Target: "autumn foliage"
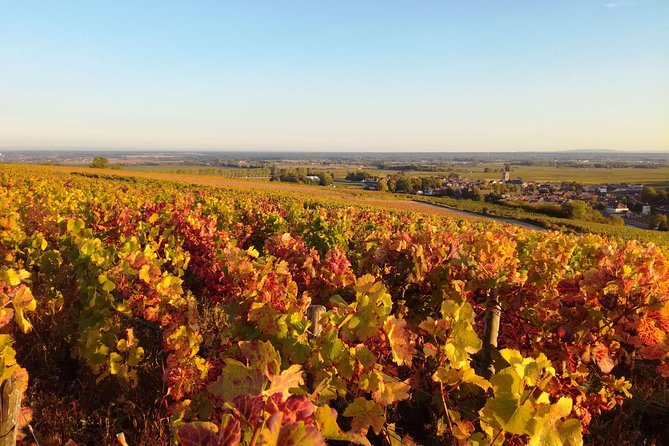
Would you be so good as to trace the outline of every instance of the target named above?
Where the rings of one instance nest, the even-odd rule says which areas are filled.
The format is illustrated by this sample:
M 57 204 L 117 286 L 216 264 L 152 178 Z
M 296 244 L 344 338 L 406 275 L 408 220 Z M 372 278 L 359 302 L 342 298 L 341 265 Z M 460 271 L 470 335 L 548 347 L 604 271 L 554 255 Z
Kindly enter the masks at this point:
M 592 421 L 631 397 L 630 369 L 640 363 L 652 368 L 657 379 L 669 378 L 669 263 L 661 247 L 594 236 L 536 232 L 505 225 L 449 220 L 409 213 L 395 213 L 287 194 L 233 191 L 168 183 L 33 172 L 2 167 L 0 173 L 0 360 L 2 381 L 14 374 L 44 373 L 18 364 L 14 357 L 38 343 L 67 345 L 82 383 L 91 375 L 89 393 L 102 392 L 105 383 L 116 383 L 126 404 L 141 386 L 160 390 L 131 406 L 143 412 L 151 405 L 165 422 L 165 435 L 183 445 L 322 445 L 334 440 L 356 444 L 581 445 Z M 494 375 L 484 379 L 480 355 L 486 304 L 495 295 L 503 307 L 498 349 L 493 354 Z M 306 313 L 313 304 L 324 305 L 317 337 Z M 36 399 L 26 378 L 25 406 Z M 153 444 L 151 438 L 130 438 L 131 444 Z M 34 417 L 35 430 L 46 439 L 50 432 L 40 432 L 40 418 Z M 82 443 L 73 430 L 65 435 Z

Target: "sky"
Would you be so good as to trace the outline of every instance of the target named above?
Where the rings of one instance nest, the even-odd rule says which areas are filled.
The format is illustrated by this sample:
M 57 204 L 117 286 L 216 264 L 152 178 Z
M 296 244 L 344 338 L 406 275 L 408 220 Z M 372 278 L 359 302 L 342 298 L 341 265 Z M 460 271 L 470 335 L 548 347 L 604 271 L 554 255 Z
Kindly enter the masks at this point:
M 530 151 L 586 149 L 669 150 L 669 0 L 421 0 L 393 1 L 349 0 L 138 1 L 0 0 L 0 149 L 184 149 L 350 151 Z

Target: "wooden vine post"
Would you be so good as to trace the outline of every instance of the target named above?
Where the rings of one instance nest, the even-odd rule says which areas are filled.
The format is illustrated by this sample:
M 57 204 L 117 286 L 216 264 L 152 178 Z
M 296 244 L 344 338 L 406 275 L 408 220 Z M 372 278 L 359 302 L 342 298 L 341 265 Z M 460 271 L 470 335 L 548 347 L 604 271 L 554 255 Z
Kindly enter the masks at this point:
M 321 326 L 320 322 L 321 316 L 327 309 L 322 305 L 310 305 L 307 310 L 307 315 L 308 319 L 311 323 L 311 337 L 319 337 L 321 330 Z
M 321 330 L 321 324 L 320 320 L 322 315 L 327 309 L 322 305 L 310 305 L 307 310 L 307 317 L 311 324 L 311 327 L 309 331 L 309 338 L 315 338 L 320 336 Z M 314 389 L 314 379 L 313 374 L 309 372 L 306 375 L 306 384 L 309 389 Z
M 497 291 L 497 288 L 493 288 L 489 299 L 488 299 L 484 324 L 482 360 L 481 373 L 484 378 L 488 379 L 496 372 L 492 361 L 492 350 L 497 348 L 501 314 L 501 307 Z
M 0 446 L 15 446 L 17 441 L 18 428 L 19 424 L 19 417 L 21 405 L 22 393 L 21 384 L 18 376 L 15 372 L 11 377 L 0 383 Z

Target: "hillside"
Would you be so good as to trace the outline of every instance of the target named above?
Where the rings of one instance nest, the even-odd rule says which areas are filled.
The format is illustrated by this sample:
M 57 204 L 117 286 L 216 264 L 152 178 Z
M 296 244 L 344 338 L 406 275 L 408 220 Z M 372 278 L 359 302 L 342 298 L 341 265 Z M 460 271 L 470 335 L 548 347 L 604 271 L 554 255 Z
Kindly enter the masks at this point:
M 451 219 L 412 211 L 383 196 L 304 186 L 274 185 L 270 190 L 256 182 L 196 178 L 198 184 L 167 181 L 169 174 L 0 166 L 0 286 L 4 307 L 0 324 L 2 383 L 18 381 L 23 400 L 22 420 L 30 420 L 40 444 L 112 444 L 116 432 L 125 432 L 129 444 L 308 445 L 343 442 L 365 445 L 432 444 L 565 444 L 634 444 L 669 441 L 661 416 L 669 409 L 666 382 L 669 373 L 669 259 L 653 244 L 555 232 L 542 232 L 477 220 Z

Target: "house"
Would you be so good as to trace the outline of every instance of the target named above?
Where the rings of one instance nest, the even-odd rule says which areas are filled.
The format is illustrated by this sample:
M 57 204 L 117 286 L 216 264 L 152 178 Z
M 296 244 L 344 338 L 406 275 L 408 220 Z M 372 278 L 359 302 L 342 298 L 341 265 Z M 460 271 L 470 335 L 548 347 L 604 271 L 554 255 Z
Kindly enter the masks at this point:
M 306 177 L 308 181 L 313 182 L 320 182 L 320 177 L 316 175 L 307 175 Z
M 613 202 L 606 205 L 604 209 L 604 215 L 620 215 L 629 213 L 629 208 L 622 203 L 618 202 Z
M 522 188 L 523 188 L 527 187 L 527 183 L 522 180 L 523 179 L 517 178 L 519 179 L 515 179 L 506 181 L 506 184 L 511 184 L 518 185 Z
M 546 194 L 551 193 L 553 192 L 552 188 L 550 184 L 540 184 L 538 187 L 538 193 L 542 194 Z
M 654 211 L 657 213 L 667 215 L 669 215 L 669 205 L 665 205 L 661 206 L 658 206 L 654 207 Z
M 366 178 L 362 180 L 361 185 L 363 189 L 368 190 L 377 190 L 378 188 L 378 180 L 374 178 Z

